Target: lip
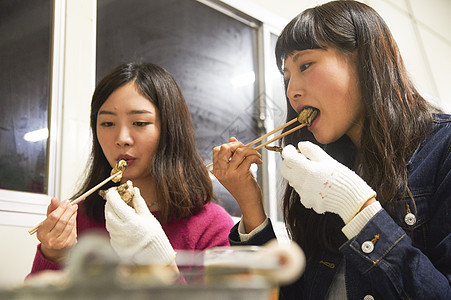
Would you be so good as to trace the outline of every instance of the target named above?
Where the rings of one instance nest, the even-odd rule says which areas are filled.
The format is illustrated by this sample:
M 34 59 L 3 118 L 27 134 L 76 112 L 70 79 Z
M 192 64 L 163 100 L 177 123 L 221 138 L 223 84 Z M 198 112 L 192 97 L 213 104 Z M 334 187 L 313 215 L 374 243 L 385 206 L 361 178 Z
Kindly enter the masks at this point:
M 308 105 L 299 105 L 296 109 L 297 114 L 299 114 L 303 108 L 308 107 Z
M 312 131 L 315 126 L 319 120 L 320 116 L 320 112 L 319 112 L 315 119 L 313 121 L 310 126 L 309 126 L 306 128 L 310 131 Z
M 309 107 L 316 109 L 319 111 L 320 110 L 315 107 L 310 105 L 300 105 L 296 108 L 296 112 L 299 114 L 300 113 L 302 109 Z
M 136 158 L 130 155 L 126 154 L 122 154 L 120 155 L 115 159 L 118 161 L 122 159 L 125 159 L 127 161 L 127 165 L 130 166 L 133 164 L 136 159 Z

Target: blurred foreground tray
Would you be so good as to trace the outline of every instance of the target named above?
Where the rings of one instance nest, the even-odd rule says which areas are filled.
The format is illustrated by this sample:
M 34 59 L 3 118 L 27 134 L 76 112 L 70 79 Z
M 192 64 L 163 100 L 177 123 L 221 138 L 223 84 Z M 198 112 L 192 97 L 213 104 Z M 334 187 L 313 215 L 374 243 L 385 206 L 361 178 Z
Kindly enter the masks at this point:
M 180 271 L 180 277 L 176 275 L 166 267 L 124 265 L 114 252 L 105 236 L 93 235 L 87 235 L 81 238 L 69 256 L 67 265 L 63 271 L 46 271 L 28 280 L 21 286 L 0 288 L 0 299 L 16 300 L 91 299 L 122 299 L 133 300 L 140 299 L 197 300 L 202 299 L 227 300 L 231 299 L 262 300 L 273 300 L 278 298 L 278 284 L 283 280 L 287 281 L 286 274 L 297 278 L 302 271 L 304 262 L 291 259 L 289 267 L 280 268 L 280 257 L 274 254 L 280 254 L 278 247 L 220 247 L 201 252 L 177 251 L 177 257 L 176 261 Z M 294 257 L 304 259 L 303 253 L 296 252 Z M 297 266 L 294 271 L 293 265 Z

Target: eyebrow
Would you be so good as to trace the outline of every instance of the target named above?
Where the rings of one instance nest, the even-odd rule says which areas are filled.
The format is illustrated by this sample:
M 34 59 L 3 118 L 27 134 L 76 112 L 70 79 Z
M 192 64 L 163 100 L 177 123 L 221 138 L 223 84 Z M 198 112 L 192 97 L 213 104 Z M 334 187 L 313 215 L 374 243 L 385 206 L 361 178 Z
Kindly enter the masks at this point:
M 293 60 L 294 63 L 296 63 L 299 58 L 299 55 L 300 57 L 303 53 L 302 52 L 298 52 L 298 53 L 294 55 L 292 60 Z M 284 66 L 283 71 L 284 73 L 288 71 Z
M 129 112 L 128 111 L 127 115 L 131 115 L 148 114 L 153 114 L 153 112 L 146 110 L 133 110 Z M 98 112 L 98 115 L 118 115 L 114 112 L 105 110 L 102 110 Z
M 300 56 L 301 56 L 306 52 L 299 52 L 296 54 L 295 55 L 293 58 L 293 61 L 296 62 L 298 60 Z
M 303 50 L 297 53 L 293 56 L 293 59 L 292 59 L 295 64 L 299 58 L 299 57 L 304 55 L 313 49 L 305 49 L 307 50 Z M 287 70 L 284 66 L 283 71 L 283 72 L 287 71 Z

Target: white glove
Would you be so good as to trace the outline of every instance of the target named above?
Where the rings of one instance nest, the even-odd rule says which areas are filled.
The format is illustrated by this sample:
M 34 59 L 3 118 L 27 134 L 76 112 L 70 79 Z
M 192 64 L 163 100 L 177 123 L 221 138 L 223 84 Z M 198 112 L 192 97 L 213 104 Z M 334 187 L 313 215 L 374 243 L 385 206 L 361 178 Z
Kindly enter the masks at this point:
M 282 152 L 283 161 L 281 171 L 282 175 L 296 191 L 300 196 L 301 203 L 307 208 L 312 208 L 317 213 L 322 214 L 326 212 L 330 212 L 338 214 L 346 224 L 357 214 L 366 201 L 376 196 L 375 191 L 360 177 L 355 173 L 329 156 L 325 151 L 318 146 L 310 142 L 299 142 L 298 147 L 300 153 L 291 145 L 286 146 Z
M 166 235 L 157 219 L 152 214 L 149 210 L 144 200 L 141 196 L 138 188 L 134 187 L 133 205 L 135 209 L 126 204 L 121 198 L 117 191 L 116 186 L 108 190 L 106 194 L 107 201 L 105 207 L 105 211 L 106 227 L 110 234 L 111 245 L 120 258 L 128 262 L 140 264 L 167 265 L 171 263 L 175 257 L 175 253 Z

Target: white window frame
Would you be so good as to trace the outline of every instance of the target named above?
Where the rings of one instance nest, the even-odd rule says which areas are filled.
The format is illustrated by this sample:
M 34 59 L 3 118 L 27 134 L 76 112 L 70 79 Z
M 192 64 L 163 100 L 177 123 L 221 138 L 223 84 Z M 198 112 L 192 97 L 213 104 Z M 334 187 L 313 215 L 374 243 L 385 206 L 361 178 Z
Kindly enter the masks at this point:
M 47 194 L 31 193 L 0 189 L 0 226 L 22 226 L 31 227 L 42 221 L 45 216 L 47 207 L 52 196 L 59 197 L 59 182 L 60 174 L 58 166 L 60 165 L 60 139 L 61 117 L 62 97 L 63 80 L 62 79 L 64 51 L 65 5 L 65 1 L 54 1 L 53 29 L 52 42 L 52 51 L 50 83 L 49 84 L 51 88 L 49 106 L 49 125 L 50 129 L 47 147 L 48 159 L 47 190 Z

